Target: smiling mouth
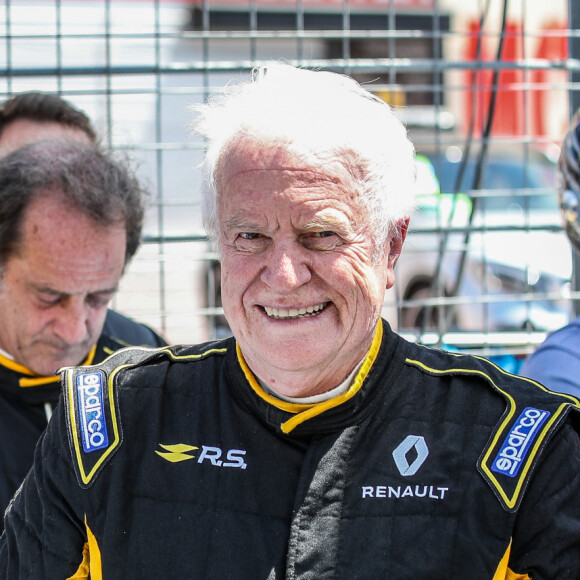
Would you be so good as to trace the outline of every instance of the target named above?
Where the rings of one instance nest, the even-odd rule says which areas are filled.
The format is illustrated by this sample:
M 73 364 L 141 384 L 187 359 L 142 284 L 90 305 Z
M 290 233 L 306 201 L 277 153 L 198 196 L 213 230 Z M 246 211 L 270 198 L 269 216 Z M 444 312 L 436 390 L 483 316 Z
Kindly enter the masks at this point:
M 264 306 L 264 309 L 268 317 L 276 319 L 294 319 L 312 317 L 321 313 L 329 303 L 327 302 L 316 305 L 295 309 L 281 309 Z

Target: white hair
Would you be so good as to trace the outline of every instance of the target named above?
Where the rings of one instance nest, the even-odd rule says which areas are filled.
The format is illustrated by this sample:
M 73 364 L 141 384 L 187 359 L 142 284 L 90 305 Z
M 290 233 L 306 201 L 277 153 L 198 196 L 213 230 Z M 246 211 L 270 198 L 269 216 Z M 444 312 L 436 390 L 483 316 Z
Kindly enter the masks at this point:
M 382 246 L 395 224 L 409 216 L 414 208 L 414 149 L 401 122 L 397 118 L 388 104 L 365 89 L 350 77 L 336 73 L 306 70 L 280 63 L 274 63 L 254 70 L 249 81 L 230 85 L 206 103 L 192 107 L 197 114 L 193 129 L 207 140 L 207 149 L 202 167 L 205 175 L 203 194 L 203 221 L 209 236 L 215 241 L 219 232 L 217 171 L 221 160 L 236 137 L 243 136 L 279 143 L 298 154 L 340 157 L 358 183 L 361 202 L 369 211 L 370 223 L 378 247 Z

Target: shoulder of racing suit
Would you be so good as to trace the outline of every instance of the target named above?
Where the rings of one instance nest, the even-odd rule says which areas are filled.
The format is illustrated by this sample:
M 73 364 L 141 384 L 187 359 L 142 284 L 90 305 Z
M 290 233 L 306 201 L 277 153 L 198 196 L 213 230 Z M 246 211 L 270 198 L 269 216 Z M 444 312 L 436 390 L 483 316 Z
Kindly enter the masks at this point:
M 492 362 L 482 357 L 451 353 L 420 346 L 415 353 L 406 358 L 406 363 L 433 377 L 455 376 L 460 377 L 480 377 L 506 400 L 506 409 L 493 430 L 486 446 L 482 451 L 477 467 L 482 476 L 489 484 L 505 510 L 511 512 L 517 511 L 535 465 L 550 440 L 568 415 L 570 410 L 580 410 L 580 400 L 576 397 L 551 391 L 536 381 L 508 373 Z M 572 422 L 578 432 L 578 419 Z
M 178 362 L 183 363 L 199 361 L 227 353 L 226 341 L 197 346 L 176 346 L 156 348 L 130 347 L 114 353 L 98 365 L 79 367 L 64 367 L 60 372 L 70 446 L 76 468 L 78 481 L 81 487 L 89 487 L 108 460 L 112 457 L 123 441 L 122 423 L 119 411 L 119 390 L 123 388 L 127 370 L 143 368 L 160 363 Z M 156 381 L 159 375 L 145 372 L 139 374 L 139 388 L 147 386 L 147 376 L 152 381 Z

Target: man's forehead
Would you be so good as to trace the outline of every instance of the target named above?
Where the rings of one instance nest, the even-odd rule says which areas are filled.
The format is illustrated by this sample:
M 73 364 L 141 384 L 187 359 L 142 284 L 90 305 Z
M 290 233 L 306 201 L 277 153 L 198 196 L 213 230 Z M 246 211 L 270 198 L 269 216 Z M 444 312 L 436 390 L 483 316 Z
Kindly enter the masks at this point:
M 124 224 L 120 223 L 104 226 L 95 223 L 81 212 L 65 202 L 57 196 L 45 195 L 33 199 L 24 216 L 20 242 L 13 259 L 22 260 L 35 267 L 36 271 L 45 273 L 48 279 L 58 275 L 75 280 L 97 278 L 121 271 L 124 263 L 126 246 L 126 234 Z
M 56 295 L 78 295 L 114 292 L 117 288 L 122 274 L 123 262 L 123 256 L 120 244 L 118 248 L 111 248 L 98 259 L 92 261 L 94 254 L 83 251 L 77 257 L 71 248 L 65 249 L 62 254 L 55 252 L 53 246 L 49 247 L 47 251 L 32 251 L 39 250 L 37 246 L 26 249 L 22 253 L 12 256 L 5 265 L 5 270 L 12 279 L 17 278 L 24 287 L 40 293 Z
M 36 191 L 25 210 L 22 219 L 23 231 L 31 230 L 36 233 L 43 229 L 53 230 L 53 235 L 67 237 L 73 237 L 78 234 L 74 233 L 75 228 L 88 235 L 103 236 L 108 237 L 108 233 L 115 235 L 126 230 L 123 218 L 120 214 L 117 220 L 112 220 L 110 224 L 102 224 L 96 221 L 88 214 L 88 210 L 84 210 L 74 205 L 58 187 Z
M 295 178 L 299 175 L 303 175 L 305 179 L 313 181 L 330 181 L 345 180 L 351 177 L 343 162 L 343 157 L 333 154 L 323 154 L 300 150 L 295 150 L 290 144 L 278 142 L 265 142 L 247 137 L 235 140 L 228 148 L 218 164 L 217 171 L 218 183 L 224 184 L 230 180 L 250 172 L 265 172 L 263 176 L 271 172 L 278 172 Z

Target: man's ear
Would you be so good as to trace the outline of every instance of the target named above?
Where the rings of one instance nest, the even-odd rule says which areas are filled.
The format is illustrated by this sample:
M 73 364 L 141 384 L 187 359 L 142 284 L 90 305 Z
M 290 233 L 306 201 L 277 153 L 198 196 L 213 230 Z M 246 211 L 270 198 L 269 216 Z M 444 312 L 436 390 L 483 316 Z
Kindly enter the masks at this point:
M 406 238 L 407 233 L 410 220 L 410 216 L 399 221 L 398 224 L 400 234 L 401 238 L 401 244 L 403 243 Z
M 398 221 L 394 229 L 387 242 L 389 246 L 387 249 L 388 253 L 388 257 L 387 266 L 388 270 L 387 275 L 387 289 L 391 288 L 395 282 L 394 269 L 402 250 L 403 244 L 406 238 L 410 218 L 408 217 Z

